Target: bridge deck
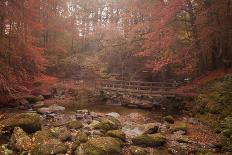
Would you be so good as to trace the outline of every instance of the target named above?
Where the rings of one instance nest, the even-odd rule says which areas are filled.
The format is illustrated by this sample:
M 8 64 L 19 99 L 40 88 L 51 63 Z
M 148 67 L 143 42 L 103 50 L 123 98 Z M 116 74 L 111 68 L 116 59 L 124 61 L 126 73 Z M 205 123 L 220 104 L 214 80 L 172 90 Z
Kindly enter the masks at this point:
M 159 82 L 147 82 L 133 81 L 129 81 L 111 80 L 97 80 L 96 83 L 96 89 L 104 91 L 117 92 L 128 94 L 148 95 L 153 96 L 166 96 L 171 97 L 175 96 L 175 90 L 176 88 L 174 84 L 173 83 Z

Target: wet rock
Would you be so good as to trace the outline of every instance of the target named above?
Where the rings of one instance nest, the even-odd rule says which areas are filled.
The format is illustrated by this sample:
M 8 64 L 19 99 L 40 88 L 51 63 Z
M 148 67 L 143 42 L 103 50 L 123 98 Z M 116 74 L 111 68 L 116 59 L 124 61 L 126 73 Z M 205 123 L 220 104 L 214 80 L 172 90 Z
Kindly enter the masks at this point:
M 97 113 L 93 112 L 90 112 L 90 116 L 93 118 L 99 118 L 100 117 Z
M 0 122 L 0 127 L 2 131 L 14 131 L 12 130 L 16 127 L 20 127 L 25 131 L 28 133 L 32 133 L 37 131 L 41 129 L 41 125 L 40 116 L 38 114 L 34 113 L 20 113 L 22 114 L 17 114 L 1 121 Z
M 52 139 L 48 140 L 46 143 L 42 143 L 40 144 L 35 146 L 35 147 L 32 151 L 32 155 L 46 155 L 61 154 L 65 154 L 67 150 L 67 148 L 64 143 L 63 143 L 56 139 Z
M 43 101 L 41 101 L 37 102 L 37 103 L 33 105 L 33 108 L 37 109 L 38 108 L 44 107 L 45 105 Z
M 126 134 L 120 130 L 113 130 L 109 131 L 105 134 L 108 136 L 115 138 L 117 138 L 123 141 L 126 141 Z
M 70 129 L 79 129 L 83 127 L 83 124 L 79 121 L 72 121 L 68 123 L 67 122 L 67 127 Z
M 78 142 L 84 143 L 88 141 L 88 137 L 87 134 L 81 131 L 79 131 L 76 136 L 75 139 L 75 141 L 80 141 Z
M 36 111 L 41 114 L 46 114 L 55 113 L 60 111 L 64 111 L 65 109 L 66 108 L 55 104 L 48 107 L 40 108 Z
M 84 119 L 85 114 L 76 114 L 75 116 L 77 117 L 75 118 L 79 120 Z
M 37 132 L 33 134 L 32 138 L 33 144 L 37 146 L 37 145 L 47 143 L 47 141 L 51 140 L 49 139 L 53 139 L 55 138 L 54 136 L 48 128 L 47 130 L 37 131 Z
M 189 139 L 186 137 L 178 137 L 177 140 L 177 142 L 182 143 L 189 143 Z
M 45 99 L 43 95 L 38 95 L 37 98 L 39 101 L 43 101 Z
M 39 95 L 41 96 L 30 95 L 28 96 L 25 97 L 25 98 L 29 103 L 33 104 L 37 102 L 42 101 L 44 99 L 43 96 Z
M 148 146 L 152 147 L 156 147 L 164 145 L 166 143 L 166 139 L 165 136 L 161 135 L 163 134 L 158 133 L 156 134 L 144 135 L 138 136 L 132 139 L 133 144 L 141 146 L 150 147 Z
M 98 129 L 107 131 L 110 130 L 114 130 L 118 129 L 118 125 L 114 122 L 108 119 L 104 118 L 102 119 L 101 119 L 100 123 L 96 124 L 94 127 L 94 129 Z
M 140 147 L 135 146 L 131 146 L 133 147 L 130 147 L 130 153 L 133 155 L 147 155 L 147 153 L 145 149 Z
M 91 129 L 94 129 L 96 125 L 97 126 L 100 122 L 101 121 L 94 120 L 87 126 Z
M 77 110 L 77 114 L 89 114 L 89 110 L 85 109 L 81 110 Z
M 72 137 L 71 133 L 66 129 L 64 128 L 58 127 L 57 127 L 50 129 L 50 130 L 53 136 L 57 138 L 58 139 L 63 142 L 66 141 L 70 141 Z
M 0 153 L 4 155 L 13 155 L 13 150 L 12 150 L 8 148 L 8 144 L 3 144 L 5 145 L 1 145 L 0 148 Z
M 96 136 L 104 136 L 104 133 L 98 130 L 92 130 L 91 133 L 91 135 Z
M 115 139 L 111 137 L 97 137 L 99 138 L 94 138 L 90 139 L 87 143 L 83 144 L 82 143 L 81 149 L 83 152 L 83 154 L 94 155 L 107 155 L 119 154 L 121 153 L 121 149 L 120 142 Z
M 172 129 L 172 132 L 181 131 L 185 132 L 186 134 L 187 130 L 187 124 L 184 122 L 180 122 L 176 124 L 172 127 L 171 131 Z
M 174 124 L 175 121 L 173 117 L 169 115 L 169 116 L 164 117 L 164 121 L 165 121 L 171 124 Z
M 143 125 L 144 126 L 144 130 L 142 134 L 153 134 L 158 132 L 159 128 L 159 124 L 155 123 L 150 123 Z
M 158 123 L 147 123 L 149 124 L 139 125 L 132 125 L 128 124 L 123 126 L 122 131 L 129 137 L 134 137 L 139 136 L 145 134 L 152 134 L 157 133 L 157 132 L 159 129 L 160 124 Z
M 121 115 L 115 112 L 111 112 L 111 113 L 106 114 L 106 116 L 114 117 L 114 118 L 118 119 L 120 116 Z
M 32 141 L 30 137 L 19 127 L 15 127 L 15 128 L 11 137 L 10 142 L 11 145 L 13 149 L 19 152 L 27 151 L 31 150 L 32 146 Z

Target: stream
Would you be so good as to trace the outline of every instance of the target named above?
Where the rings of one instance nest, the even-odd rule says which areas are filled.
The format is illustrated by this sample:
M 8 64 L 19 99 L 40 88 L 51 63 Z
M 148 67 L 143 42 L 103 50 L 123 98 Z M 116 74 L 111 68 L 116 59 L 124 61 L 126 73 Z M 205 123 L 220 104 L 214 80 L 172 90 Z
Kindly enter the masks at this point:
M 119 106 L 114 105 L 92 104 L 68 104 L 64 105 L 61 105 L 65 107 L 65 110 L 49 115 L 40 115 L 42 122 L 43 127 L 48 128 L 55 126 L 61 126 L 67 122 L 72 120 L 76 120 L 77 115 L 79 115 L 79 111 L 88 111 L 91 113 L 84 119 L 96 116 L 105 118 L 109 114 L 118 115 L 118 119 L 122 125 L 122 131 L 126 134 L 128 138 L 132 138 L 141 135 L 144 131 L 146 126 L 150 124 L 154 123 L 158 124 L 159 128 L 159 132 L 165 135 L 167 139 L 166 145 L 159 147 L 147 147 L 146 150 L 151 155 L 187 154 L 195 154 L 198 150 L 203 150 L 211 153 L 217 151 L 212 148 L 214 144 L 216 138 L 212 134 L 207 127 L 206 127 L 192 118 L 182 116 L 174 115 L 175 124 L 171 124 L 164 122 L 163 118 L 167 115 L 165 112 L 146 110 L 134 108 L 130 108 Z M 188 128 L 187 134 L 180 132 L 181 135 L 170 132 L 174 125 L 180 123 L 184 122 L 187 124 Z M 25 111 L 20 111 L 8 109 L 9 110 L 1 110 L 1 114 L 5 115 L 6 117 L 10 117 L 13 115 L 28 112 L 36 113 L 36 111 L 27 110 Z M 0 136 L 0 145 L 5 144 L 9 141 L 9 138 L 4 136 Z M 122 155 L 131 155 L 128 151 L 128 143 L 122 150 Z M 176 142 L 183 138 L 182 142 Z M 218 153 L 212 153 L 216 155 Z

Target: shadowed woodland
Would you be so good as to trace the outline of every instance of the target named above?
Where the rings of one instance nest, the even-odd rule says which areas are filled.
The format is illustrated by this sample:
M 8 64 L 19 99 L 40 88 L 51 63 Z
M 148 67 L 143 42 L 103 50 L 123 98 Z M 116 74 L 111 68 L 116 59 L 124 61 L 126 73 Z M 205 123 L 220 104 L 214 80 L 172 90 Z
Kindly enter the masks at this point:
M 180 155 L 194 154 L 198 155 L 207 154 L 230 154 L 232 150 L 232 27 L 232 0 L 17 0 L 0 0 L 0 154 L 7 155 L 29 154 L 36 155 L 65 154 L 72 155 L 163 155 L 170 154 Z

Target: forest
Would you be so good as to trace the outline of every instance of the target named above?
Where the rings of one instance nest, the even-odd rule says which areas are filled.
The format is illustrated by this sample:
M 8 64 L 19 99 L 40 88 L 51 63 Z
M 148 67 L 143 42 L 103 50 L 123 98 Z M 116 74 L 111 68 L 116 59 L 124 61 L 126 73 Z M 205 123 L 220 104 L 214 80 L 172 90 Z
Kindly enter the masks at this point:
M 232 153 L 232 0 L 0 0 L 0 154 L 7 155 L 149 155 L 219 155 Z

